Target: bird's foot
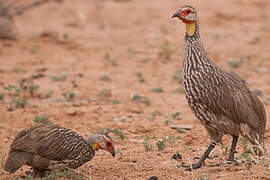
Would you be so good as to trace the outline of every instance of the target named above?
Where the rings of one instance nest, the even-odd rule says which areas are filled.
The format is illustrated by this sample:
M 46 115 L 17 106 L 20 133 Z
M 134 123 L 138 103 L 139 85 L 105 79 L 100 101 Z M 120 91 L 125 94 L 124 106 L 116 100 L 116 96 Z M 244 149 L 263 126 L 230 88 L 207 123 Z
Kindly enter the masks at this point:
M 179 164 L 178 167 L 181 167 L 186 169 L 184 170 L 191 171 L 194 169 L 197 169 L 201 167 L 202 165 L 202 163 L 200 162 L 195 163 L 191 165 L 189 164 L 187 164 L 183 162 L 184 163 Z
M 234 164 L 235 165 L 239 165 L 239 163 L 235 160 L 231 160 L 233 161 L 228 161 L 219 163 L 213 164 L 208 165 L 207 167 L 216 167 L 228 165 Z

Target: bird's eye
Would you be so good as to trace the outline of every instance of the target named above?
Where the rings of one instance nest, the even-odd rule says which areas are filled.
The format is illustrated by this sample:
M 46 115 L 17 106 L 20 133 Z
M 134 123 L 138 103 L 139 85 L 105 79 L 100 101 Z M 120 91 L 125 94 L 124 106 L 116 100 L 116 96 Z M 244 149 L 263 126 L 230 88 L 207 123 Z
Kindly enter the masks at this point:
M 107 146 L 109 147 L 113 145 L 112 144 L 111 142 L 107 142 L 106 145 Z
M 189 10 L 186 11 L 188 14 L 192 12 Z

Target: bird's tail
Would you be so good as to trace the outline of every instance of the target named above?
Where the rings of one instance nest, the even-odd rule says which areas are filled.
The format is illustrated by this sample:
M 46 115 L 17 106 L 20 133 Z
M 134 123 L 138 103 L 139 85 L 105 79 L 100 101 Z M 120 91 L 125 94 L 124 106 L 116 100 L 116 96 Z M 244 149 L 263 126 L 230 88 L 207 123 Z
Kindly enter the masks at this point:
M 14 152 L 10 152 L 7 159 L 5 163 L 4 170 L 10 172 L 8 173 L 13 173 L 17 170 L 23 165 L 29 162 L 31 157 L 31 155 L 29 153 L 17 151 L 12 151 Z
M 256 154 L 259 156 L 261 156 L 266 153 L 266 149 L 264 145 L 264 133 L 259 133 L 257 132 L 246 124 L 241 124 L 240 127 L 241 132 L 242 136 L 246 137 L 249 141 L 250 143 L 256 147 Z

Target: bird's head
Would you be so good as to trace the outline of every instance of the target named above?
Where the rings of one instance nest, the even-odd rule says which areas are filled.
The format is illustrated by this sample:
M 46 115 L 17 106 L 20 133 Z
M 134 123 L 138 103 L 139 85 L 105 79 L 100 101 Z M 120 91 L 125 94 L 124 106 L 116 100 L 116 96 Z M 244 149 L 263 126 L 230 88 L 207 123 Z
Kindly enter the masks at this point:
M 176 17 L 183 21 L 186 25 L 186 30 L 188 35 L 191 36 L 195 34 L 196 30 L 196 25 L 197 27 L 196 21 L 198 20 L 197 16 L 197 12 L 196 12 L 195 8 L 194 8 L 190 6 L 186 5 L 179 9 L 173 14 L 172 18 L 176 18 Z
M 106 134 L 95 134 L 91 136 L 88 139 L 89 142 L 91 142 L 92 149 L 95 151 L 100 150 L 98 149 L 103 149 L 108 151 L 113 155 L 111 156 L 115 157 L 115 151 L 113 143 L 111 138 Z
M 175 18 L 176 17 L 183 21 L 183 23 L 188 24 L 195 22 L 197 19 L 197 13 L 195 9 L 196 8 L 194 8 L 190 6 L 186 5 L 179 9 L 173 14 L 172 18 Z

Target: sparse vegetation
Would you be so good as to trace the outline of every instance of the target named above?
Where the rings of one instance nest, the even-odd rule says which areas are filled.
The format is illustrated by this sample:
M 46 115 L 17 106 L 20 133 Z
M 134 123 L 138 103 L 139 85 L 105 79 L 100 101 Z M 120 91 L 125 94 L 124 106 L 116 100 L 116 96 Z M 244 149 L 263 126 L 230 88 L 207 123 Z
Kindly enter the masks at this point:
M 62 95 L 66 100 L 70 100 L 74 99 L 74 98 L 76 94 L 74 90 L 72 90 L 66 93 L 63 93 Z
M 12 98 L 11 103 L 9 104 L 14 105 L 15 105 L 16 108 L 24 108 L 26 106 L 27 102 L 27 100 L 23 98 Z
M 108 82 L 112 81 L 112 80 L 109 75 L 105 74 L 100 76 L 100 80 L 107 81 Z
M 67 79 L 67 73 L 63 72 L 62 71 L 61 75 L 57 76 L 51 76 L 51 80 L 56 81 L 63 81 Z
M 242 60 L 238 60 L 231 58 L 229 58 L 228 61 L 228 65 L 233 68 L 237 68 L 240 67 L 241 63 L 242 65 Z
M 153 148 L 153 146 L 148 142 L 149 141 L 145 139 L 143 142 L 143 144 L 146 152 L 147 151 L 151 151 Z
M 102 90 L 98 92 L 98 96 L 105 98 L 107 98 L 112 96 L 111 89 L 104 88 L 103 90 L 102 88 Z
M 163 88 L 160 86 L 154 88 L 152 88 L 151 91 L 158 93 L 160 93 L 164 92 Z
M 57 170 L 53 171 L 47 176 L 40 179 L 43 180 L 53 180 L 64 179 L 81 180 L 91 180 L 91 177 L 80 172 L 76 170 L 72 169 L 62 170 L 64 171 Z M 25 175 L 25 179 L 28 180 L 34 180 L 34 179 L 31 172 L 30 171 L 26 171 Z
M 184 93 L 184 89 L 181 87 L 179 87 L 175 89 L 174 88 L 173 93 L 179 93 L 183 94 Z
M 8 154 L 8 147 L 19 130 L 40 123 L 60 125 L 75 130 L 81 135 L 86 138 L 100 128 L 105 133 L 109 133 L 114 141 L 116 157 L 112 158 L 110 153 L 98 151 L 94 160 L 71 172 L 56 172 L 44 179 L 117 179 L 148 179 L 155 176 L 159 179 L 192 179 L 196 180 L 223 179 L 268 179 L 270 175 L 270 162 L 268 154 L 257 158 L 252 145 L 239 138 L 235 155 L 236 162 L 226 164 L 231 145 L 231 137 L 224 137 L 222 150 L 217 146 L 201 169 L 190 172 L 184 171 L 184 167 L 176 168 L 177 164 L 188 164 L 195 163 L 207 147 L 209 138 L 206 131 L 192 113 L 187 103 L 182 85 L 183 50 L 185 25 L 178 19 L 171 21 L 171 15 L 184 4 L 174 1 L 158 1 L 106 0 L 88 1 L 42 0 L 0 0 L 0 38 L 2 29 L 1 17 L 7 11 L 20 13 L 10 18 L 17 40 L 1 40 L 0 93 L 0 106 L 2 117 L 0 121 L 1 142 L 0 165 L 0 179 L 24 180 L 33 178 L 31 172 L 26 175 L 22 172 L 30 167 L 25 167 L 10 175 L 2 169 Z M 270 93 L 270 56 L 269 51 L 270 15 L 267 9 L 269 1 L 255 1 L 240 3 L 232 1 L 216 2 L 210 7 L 212 12 L 208 12 L 206 6 L 211 1 L 207 0 L 202 5 L 195 2 L 194 6 L 200 10 L 203 40 L 209 58 L 219 65 L 223 65 L 225 70 L 230 70 L 237 73 L 259 97 L 263 101 L 269 121 Z M 24 14 L 23 8 L 29 4 L 43 1 L 50 2 Z M 270 126 L 268 120 L 265 133 L 265 145 L 269 147 Z M 30 79 L 34 74 L 45 74 L 42 79 Z M 19 7 L 7 9 L 1 3 L 12 5 L 19 5 Z M 170 159 L 174 153 L 178 156 L 179 162 Z M 252 10 L 247 13 L 241 14 L 242 9 Z M 185 129 L 185 125 L 192 125 L 192 129 Z M 35 16 L 34 21 L 29 21 L 32 15 Z M 21 84 L 21 79 L 30 78 Z M 225 166 L 210 166 L 221 163 Z M 231 22 L 233 26 L 228 29 Z
M 116 60 L 112 58 L 111 57 L 109 53 L 106 53 L 105 56 L 105 61 L 109 63 L 111 65 L 115 67 L 119 65 L 118 64 Z
M 141 83 L 145 82 L 145 80 L 141 72 L 139 71 L 137 71 L 136 74 L 138 78 L 138 81 Z
M 135 102 L 139 102 L 143 103 L 147 105 L 150 105 L 150 101 L 147 97 L 135 94 L 136 93 L 132 93 L 131 96 L 131 100 Z
M 176 113 L 172 113 L 168 114 L 174 119 L 177 119 L 181 113 L 179 112 L 174 112 Z
M 32 96 L 36 95 L 35 94 L 38 90 L 40 86 L 34 83 L 31 83 L 29 87 L 30 95 Z
M 120 137 L 121 140 L 125 139 L 125 138 L 124 134 L 123 134 L 121 129 L 117 128 L 116 129 L 112 129 L 106 128 L 108 129 L 99 129 L 95 132 L 98 133 L 106 133 L 104 134 L 112 133 Z
M 0 100 L 4 100 L 5 94 L 1 92 L 0 93 Z
M 50 90 L 49 91 L 42 95 L 40 96 L 43 98 L 47 98 L 52 97 L 50 96 L 54 93 L 52 92 L 54 91 Z
M 242 147 L 244 152 L 241 153 L 238 158 L 244 162 L 245 166 L 249 171 L 251 167 L 253 162 L 252 161 L 252 150 L 248 145 L 248 140 L 246 138 L 242 137 L 240 139 L 240 143 Z
M 165 148 L 165 144 L 163 140 L 164 139 L 158 139 L 157 144 L 158 150 L 160 151 L 164 149 Z
M 182 81 L 182 72 L 179 70 L 177 70 L 173 73 L 172 78 L 173 79 L 180 83 L 181 85 Z
M 49 116 L 36 116 L 34 120 L 35 123 L 40 123 L 50 125 L 54 124 L 53 123 L 48 117 Z

